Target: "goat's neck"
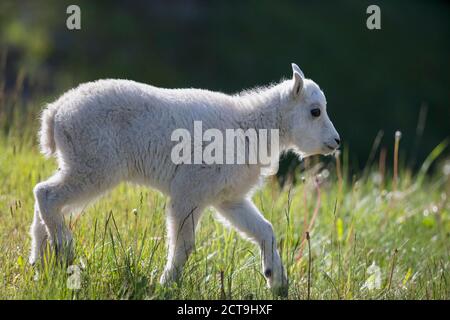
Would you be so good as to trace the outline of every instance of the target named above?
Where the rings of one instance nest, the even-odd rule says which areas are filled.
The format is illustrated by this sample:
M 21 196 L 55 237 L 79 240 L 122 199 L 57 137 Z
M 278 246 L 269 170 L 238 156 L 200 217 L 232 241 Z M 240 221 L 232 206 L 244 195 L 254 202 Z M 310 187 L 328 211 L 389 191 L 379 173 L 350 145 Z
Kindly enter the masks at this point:
M 286 117 L 284 117 L 282 108 L 286 102 L 286 83 L 281 83 L 276 86 L 249 93 L 239 97 L 238 99 L 242 113 L 238 121 L 241 125 L 242 129 L 246 129 L 253 128 L 257 130 L 262 129 L 279 129 L 279 135 L 280 151 L 286 150 L 290 146 L 290 141 L 286 124 Z

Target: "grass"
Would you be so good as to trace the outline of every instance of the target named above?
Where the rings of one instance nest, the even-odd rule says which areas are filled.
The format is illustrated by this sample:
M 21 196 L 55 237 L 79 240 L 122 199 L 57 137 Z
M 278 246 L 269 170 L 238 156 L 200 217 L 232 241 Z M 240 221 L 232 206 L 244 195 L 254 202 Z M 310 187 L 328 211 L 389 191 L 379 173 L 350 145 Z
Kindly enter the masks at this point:
M 290 279 L 289 299 L 449 299 L 449 264 L 450 205 L 447 198 L 450 190 L 450 177 L 438 171 L 435 175 L 425 174 L 429 166 L 446 146 L 442 145 L 437 147 L 424 164 L 423 170 L 416 175 L 403 168 L 399 168 L 395 182 L 390 176 L 380 177 L 380 169 L 373 167 L 359 180 L 345 178 L 348 174 L 345 160 L 334 161 L 326 165 L 320 164 L 317 159 L 310 162 L 308 171 L 296 173 L 299 183 L 280 189 L 274 180 L 268 180 L 263 188 L 255 193 L 252 199 L 274 226 L 280 251 Z M 32 219 L 33 205 L 32 187 L 39 181 L 49 176 L 55 169 L 55 161 L 43 160 L 29 135 L 11 132 L 0 136 L 0 259 L 0 299 L 275 299 L 267 288 L 260 267 L 259 251 L 254 245 L 240 238 L 234 231 L 227 229 L 215 220 L 213 212 L 209 211 L 203 217 L 197 235 L 196 250 L 187 263 L 181 283 L 170 288 L 163 288 L 158 283 L 166 258 L 164 211 L 166 200 L 164 196 L 150 189 L 123 184 L 79 216 L 66 219 L 76 241 L 76 258 L 71 269 L 52 266 L 33 268 L 27 262 L 30 245 L 28 230 Z M 76 282 L 80 278 L 80 289 L 70 289 Z

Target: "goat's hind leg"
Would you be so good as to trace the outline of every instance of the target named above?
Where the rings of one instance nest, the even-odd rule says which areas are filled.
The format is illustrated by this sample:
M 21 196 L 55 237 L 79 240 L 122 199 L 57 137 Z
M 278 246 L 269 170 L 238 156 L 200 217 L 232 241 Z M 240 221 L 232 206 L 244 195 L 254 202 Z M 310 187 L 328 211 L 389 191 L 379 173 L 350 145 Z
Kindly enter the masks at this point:
M 51 248 L 55 250 L 55 254 L 60 260 L 66 258 L 66 262 L 70 262 L 72 251 L 72 235 L 65 225 L 61 209 L 70 198 L 71 188 L 65 176 L 57 174 L 49 179 L 36 185 L 34 191 L 36 205 L 35 216 L 32 227 L 33 231 L 32 235 L 33 239 L 32 243 L 38 245 L 42 239 L 42 230 L 39 223 L 44 223 L 50 244 Z M 42 247 L 39 248 L 42 250 L 31 252 L 34 257 L 30 257 L 30 260 L 37 260 L 37 255 L 41 255 L 45 253 Z M 42 221 L 38 222 L 36 214 L 39 214 Z M 33 245 L 33 250 L 36 248 Z
M 36 204 L 36 210 L 40 215 L 41 220 L 45 225 L 51 249 L 55 250 L 56 256 L 60 262 L 65 262 L 70 263 L 73 258 L 73 250 L 72 235 L 69 229 L 65 226 L 62 209 L 88 202 L 99 193 L 99 189 L 100 183 L 93 184 L 88 176 L 80 176 L 74 177 L 67 174 L 57 173 L 49 179 L 36 185 L 34 189 Z M 44 252 L 34 250 L 43 238 L 41 225 L 38 223 L 36 213 L 32 228 L 33 246 L 33 250 L 30 260 L 36 261 L 38 256 Z
M 30 229 L 30 233 L 32 240 L 30 257 L 29 258 L 29 263 L 33 265 L 42 257 L 44 256 L 47 247 L 48 241 L 48 235 L 45 224 L 41 217 L 37 204 L 35 204 L 34 215 L 33 221 Z

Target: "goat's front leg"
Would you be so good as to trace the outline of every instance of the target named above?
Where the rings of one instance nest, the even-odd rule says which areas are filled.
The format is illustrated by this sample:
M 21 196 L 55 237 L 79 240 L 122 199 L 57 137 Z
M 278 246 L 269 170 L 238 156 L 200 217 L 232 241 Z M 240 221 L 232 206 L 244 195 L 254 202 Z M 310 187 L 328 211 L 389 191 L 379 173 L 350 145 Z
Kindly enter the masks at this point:
M 167 208 L 167 225 L 168 247 L 168 253 L 167 264 L 159 282 L 162 284 L 169 284 L 179 279 L 184 265 L 195 246 L 195 230 L 202 212 L 202 209 L 196 206 L 187 206 L 186 202 L 176 199 L 175 198 Z
M 260 246 L 263 264 L 263 271 L 269 287 L 278 295 L 286 296 L 288 287 L 287 278 L 276 246 L 276 242 L 272 226 L 270 222 L 266 220 L 253 203 L 250 200 L 246 199 L 235 202 L 226 202 L 216 206 L 220 214 L 227 220 L 239 231 L 255 242 Z

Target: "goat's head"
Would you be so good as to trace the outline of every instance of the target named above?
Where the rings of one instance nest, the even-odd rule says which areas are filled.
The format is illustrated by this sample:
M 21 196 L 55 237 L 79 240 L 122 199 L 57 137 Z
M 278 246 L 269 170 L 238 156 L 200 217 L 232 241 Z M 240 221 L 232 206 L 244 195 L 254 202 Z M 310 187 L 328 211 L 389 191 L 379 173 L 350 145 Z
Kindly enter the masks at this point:
M 282 109 L 284 122 L 290 144 L 303 156 L 308 156 L 316 154 L 329 154 L 336 150 L 340 144 L 340 138 L 333 124 L 329 118 L 326 111 L 326 99 L 324 93 L 317 84 L 313 81 L 304 77 L 303 73 L 297 65 L 293 63 L 292 66 L 293 75 L 292 80 L 288 80 L 288 91 L 286 95 L 286 108 Z

